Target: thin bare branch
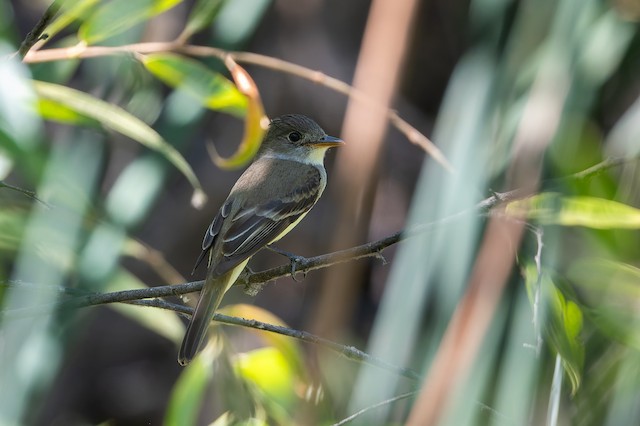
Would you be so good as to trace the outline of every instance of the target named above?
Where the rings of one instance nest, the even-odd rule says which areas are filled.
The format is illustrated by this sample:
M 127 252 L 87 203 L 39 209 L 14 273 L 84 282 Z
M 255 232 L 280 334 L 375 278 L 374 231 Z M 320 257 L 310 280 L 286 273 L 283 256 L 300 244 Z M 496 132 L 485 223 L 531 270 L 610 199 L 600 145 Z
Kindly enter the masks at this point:
M 341 426 L 350 422 L 354 420 L 358 417 L 368 412 L 373 409 L 381 407 L 386 405 L 391 404 L 400 400 L 406 399 L 418 394 L 419 391 L 411 391 L 385 400 L 370 406 L 366 407 L 359 411 L 351 415 L 332 425 L 333 426 Z
M 630 158 L 624 157 L 614 157 L 610 158 L 607 158 L 601 162 L 582 171 L 573 174 L 568 177 L 582 180 L 589 179 L 606 171 L 612 168 L 617 167 L 626 163 L 637 159 L 637 157 Z
M 367 103 L 375 108 L 379 108 L 384 111 L 393 125 L 412 143 L 421 147 L 449 172 L 453 170 L 451 165 L 439 149 L 423 134 L 399 116 L 397 112 L 377 103 L 364 93 L 358 91 L 348 84 L 321 72 L 276 58 L 249 52 L 232 52 L 217 48 L 207 46 L 185 45 L 180 40 L 167 42 L 140 43 L 114 47 L 102 46 L 88 46 L 81 44 L 72 47 L 47 49 L 28 53 L 24 58 L 23 63 L 36 63 L 77 58 L 88 58 L 122 54 L 145 54 L 170 51 L 200 57 L 214 57 L 224 61 L 227 56 L 240 63 L 257 65 L 261 67 L 283 72 L 302 78 L 353 98 Z
M 35 192 L 33 191 L 28 190 L 15 186 L 8 184 L 0 179 L 0 188 L 5 188 L 10 189 L 23 194 L 32 199 L 40 203 L 46 207 L 50 209 L 51 205 L 49 204 L 37 197 Z
M 423 379 L 416 371 L 395 365 L 379 358 L 370 355 L 352 346 L 343 345 L 307 332 L 251 319 L 247 319 L 214 313 L 213 320 L 223 324 L 245 327 L 275 333 L 318 345 L 331 350 L 351 360 L 369 364 L 410 379 L 419 381 Z M 101 294 L 89 294 L 79 295 L 82 290 L 54 287 L 9 282 L 1 285 L 5 287 L 20 286 L 28 285 L 38 291 L 44 289 L 74 295 L 73 298 L 52 305 L 59 309 L 78 308 L 119 302 L 138 306 L 159 308 L 176 312 L 188 316 L 192 315 L 194 309 L 188 306 L 168 302 L 158 298 L 138 298 L 140 292 L 135 290 L 123 291 Z M 40 315 L 43 311 L 41 306 L 27 308 L 4 310 L 4 319 L 18 319 L 22 317 Z M 186 286 L 201 287 L 203 282 L 185 284 Z M 184 284 L 179 286 L 163 286 L 161 293 L 164 293 L 167 287 L 184 287 Z
M 292 272 L 305 274 L 311 271 L 328 267 L 341 263 L 372 257 L 379 258 L 383 250 L 407 238 L 422 234 L 437 226 L 452 222 L 466 215 L 476 212 L 489 210 L 500 203 L 504 203 L 529 194 L 519 191 L 512 191 L 505 193 L 497 193 L 477 203 L 474 208 L 461 212 L 434 222 L 422 224 L 410 229 L 397 232 L 379 240 L 346 249 L 312 257 L 298 257 L 293 272 L 290 264 L 286 264 L 258 272 L 244 272 L 234 285 L 241 285 L 255 292 L 267 283 L 285 277 L 292 277 Z M 13 287 L 29 285 L 50 291 L 56 291 L 74 297 L 51 303 L 48 307 L 57 309 L 74 308 L 104 304 L 176 296 L 197 292 L 202 289 L 203 281 L 199 280 L 186 283 L 120 291 L 109 293 L 102 293 L 79 294 L 77 289 L 57 288 L 17 282 L 0 283 L 3 287 Z M 18 318 L 37 314 L 39 307 L 19 308 L 4 311 L 5 316 L 12 318 Z
M 113 303 L 123 303 L 167 309 L 186 315 L 191 315 L 193 309 L 188 306 L 170 303 L 159 298 L 179 295 L 200 291 L 204 281 L 189 282 L 177 285 L 170 285 L 100 294 L 83 292 L 82 290 L 63 287 L 49 286 L 23 282 L 9 281 L 0 285 L 7 288 L 12 287 L 30 288 L 35 291 L 51 291 L 67 297 L 46 307 L 53 309 L 69 309 Z M 497 193 L 479 202 L 472 208 L 432 223 L 423 224 L 408 230 L 400 231 L 379 240 L 347 249 L 309 258 L 297 257 L 295 272 L 306 273 L 310 271 L 331 266 L 340 263 L 368 257 L 379 257 L 384 249 L 405 239 L 424 233 L 437 226 L 452 222 L 468 214 L 487 211 L 500 204 L 531 195 L 528 190 L 516 190 L 503 193 Z M 350 346 L 345 346 L 306 332 L 256 321 L 216 314 L 213 319 L 222 323 L 253 328 L 281 334 L 328 348 L 350 359 L 368 363 L 409 378 L 420 380 L 419 374 L 412 370 L 396 366 Z M 291 265 L 285 264 L 262 272 L 242 274 L 236 284 L 254 289 L 276 279 L 292 275 Z M 1 311 L 4 320 L 11 320 L 38 315 L 43 312 L 42 305 L 12 309 Z M 602 168 L 594 166 L 587 170 L 597 173 Z M 567 178 L 583 178 L 583 176 L 572 175 Z M 539 252 L 535 257 L 539 263 Z M 542 246 L 539 240 L 539 251 Z M 366 410 L 379 406 L 375 405 Z
M 293 272 L 305 274 L 311 271 L 332 266 L 337 264 L 365 258 L 374 257 L 379 258 L 383 250 L 407 238 L 424 233 L 437 226 L 452 222 L 468 214 L 488 211 L 499 204 L 508 202 L 532 195 L 526 188 L 502 193 L 496 193 L 480 201 L 472 208 L 434 222 L 422 224 L 410 229 L 399 231 L 384 238 L 346 249 L 308 258 L 300 257 L 296 258 L 296 266 Z M 174 285 L 169 285 L 121 291 L 103 294 L 93 293 L 79 296 L 77 291 L 72 289 L 62 288 L 55 290 L 65 294 L 77 296 L 73 298 L 53 303 L 51 307 L 62 308 L 71 308 L 96 305 L 108 303 L 127 302 L 136 300 L 176 296 L 200 291 L 204 282 L 200 280 Z M 234 285 L 241 285 L 249 289 L 260 289 L 264 284 L 285 277 L 292 276 L 292 269 L 290 264 L 284 264 L 264 271 L 243 273 Z M 18 308 L 3 312 L 6 315 L 17 317 L 33 315 L 32 308 Z M 46 289 L 51 287 L 17 282 L 0 283 L 5 287 L 33 285 Z M 597 170 L 597 165 L 586 170 Z M 565 178 L 577 178 L 575 174 Z

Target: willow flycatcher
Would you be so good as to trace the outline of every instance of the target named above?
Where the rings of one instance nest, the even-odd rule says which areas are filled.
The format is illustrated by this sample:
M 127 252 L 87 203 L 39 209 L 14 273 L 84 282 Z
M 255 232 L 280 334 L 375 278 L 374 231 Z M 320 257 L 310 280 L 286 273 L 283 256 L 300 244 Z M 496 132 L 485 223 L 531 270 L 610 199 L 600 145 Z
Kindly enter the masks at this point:
M 196 267 L 208 254 L 209 258 L 207 275 L 195 311 L 189 324 L 178 355 L 178 362 L 182 365 L 188 364 L 198 352 L 204 340 L 211 320 L 225 293 L 234 283 L 252 256 L 265 247 L 281 239 L 299 223 L 316 203 L 325 189 L 327 177 L 323 162 L 325 154 L 328 148 L 343 144 L 342 140 L 327 135 L 317 123 L 304 115 L 285 115 L 272 120 L 255 160 L 236 182 L 205 234 Z

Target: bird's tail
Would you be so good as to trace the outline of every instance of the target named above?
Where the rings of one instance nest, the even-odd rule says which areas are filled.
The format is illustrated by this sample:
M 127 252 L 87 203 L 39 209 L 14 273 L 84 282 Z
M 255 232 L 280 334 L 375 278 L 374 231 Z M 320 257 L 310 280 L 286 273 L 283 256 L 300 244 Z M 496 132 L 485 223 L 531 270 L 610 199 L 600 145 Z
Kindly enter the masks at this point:
M 198 352 L 205 338 L 209 326 L 214 313 L 220 304 L 224 295 L 233 282 L 237 278 L 232 270 L 220 276 L 215 276 L 210 272 L 208 273 L 193 315 L 187 327 L 178 356 L 178 361 L 180 365 L 187 365 L 195 356 Z

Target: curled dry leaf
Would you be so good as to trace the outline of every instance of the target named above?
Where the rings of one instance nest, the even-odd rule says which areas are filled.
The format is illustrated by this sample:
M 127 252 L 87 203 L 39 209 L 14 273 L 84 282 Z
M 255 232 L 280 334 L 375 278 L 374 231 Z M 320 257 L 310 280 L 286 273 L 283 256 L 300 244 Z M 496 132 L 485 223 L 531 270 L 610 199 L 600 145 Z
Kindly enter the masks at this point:
M 233 169 L 241 167 L 249 162 L 256 154 L 260 146 L 269 121 L 265 114 L 260 95 L 257 86 L 247 71 L 236 63 L 230 56 L 226 56 L 224 62 L 226 66 L 229 70 L 236 85 L 239 91 L 247 97 L 248 102 L 246 114 L 243 138 L 237 150 L 231 157 L 226 158 L 220 157 L 211 144 L 208 146 L 210 155 L 214 163 L 219 167 L 225 169 Z

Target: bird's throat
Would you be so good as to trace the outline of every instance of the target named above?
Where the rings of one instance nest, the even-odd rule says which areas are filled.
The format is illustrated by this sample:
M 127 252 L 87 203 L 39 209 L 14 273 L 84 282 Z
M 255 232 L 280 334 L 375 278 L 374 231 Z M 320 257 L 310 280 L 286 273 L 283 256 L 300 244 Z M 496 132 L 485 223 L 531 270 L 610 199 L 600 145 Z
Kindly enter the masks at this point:
M 264 154 L 263 158 L 268 158 L 285 160 L 298 162 L 315 166 L 324 166 L 324 158 L 327 151 L 329 147 L 318 147 L 311 150 L 306 157 L 301 158 L 298 156 L 291 155 L 286 153 L 279 153 L 271 152 Z

